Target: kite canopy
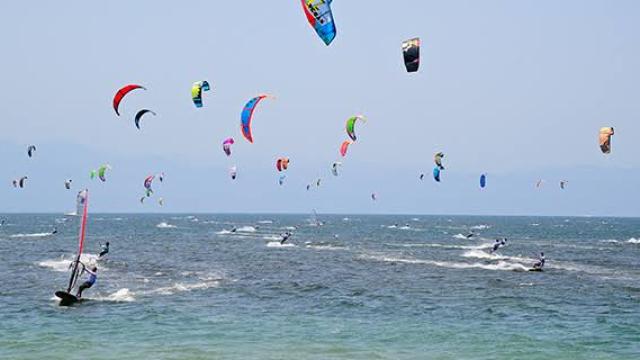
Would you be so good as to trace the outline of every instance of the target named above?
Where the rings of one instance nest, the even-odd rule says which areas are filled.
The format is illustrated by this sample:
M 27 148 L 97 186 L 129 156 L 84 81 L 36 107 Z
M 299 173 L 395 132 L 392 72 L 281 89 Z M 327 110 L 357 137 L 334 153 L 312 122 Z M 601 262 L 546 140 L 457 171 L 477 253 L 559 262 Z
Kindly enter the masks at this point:
M 253 116 L 254 111 L 259 102 L 269 96 L 264 94 L 253 98 L 246 104 L 241 113 L 241 130 L 244 137 L 251 143 L 253 143 L 253 139 L 252 135 L 251 124 Z
M 224 153 L 228 156 L 232 155 L 231 154 L 231 145 L 235 144 L 234 143 L 234 139 L 232 138 L 226 138 L 228 139 L 224 140 L 222 144 Z
M 106 182 L 106 171 L 111 169 L 110 165 L 106 164 L 101 166 L 100 167 L 97 171 L 98 178 L 103 182 Z M 92 173 L 93 177 L 92 178 L 96 176 Z
M 486 186 L 486 181 L 487 179 L 486 174 L 481 174 L 480 179 L 480 186 L 481 188 L 485 188 Z
M 342 157 L 345 157 L 348 149 L 352 142 L 348 140 L 345 140 L 341 145 L 340 149 L 340 153 Z
M 120 103 L 125 96 L 130 92 L 137 89 L 141 89 L 146 90 L 146 88 L 140 85 L 134 84 L 130 84 L 125 86 L 118 90 L 113 99 L 113 106 L 114 110 L 118 116 L 120 116 L 119 109 L 119 107 Z
M 36 150 L 36 146 L 34 145 L 30 145 L 27 150 L 28 157 L 31 158 L 35 152 Z
M 342 164 L 341 162 L 334 162 L 332 165 L 331 169 L 332 173 L 334 176 L 338 176 L 338 168 L 343 165 Z
M 153 175 L 149 175 L 151 176 L 146 177 L 144 181 L 144 185 L 145 189 L 150 190 L 152 186 L 153 181 L 155 178 L 155 176 Z
M 599 138 L 599 143 L 601 151 L 605 154 L 609 154 L 611 151 L 611 138 L 614 134 L 614 128 L 612 127 L 604 127 L 600 129 Z
M 328 47 L 334 39 L 336 35 L 336 29 L 331 9 L 331 4 L 332 0 L 301 0 L 301 3 L 309 24 L 313 27 L 318 35 Z
M 203 106 L 202 101 L 202 92 L 205 91 L 209 91 L 210 87 L 208 81 L 204 80 L 202 81 L 198 81 L 193 83 L 192 90 L 191 89 L 192 99 L 194 103 L 194 104 L 197 108 L 201 108 Z
M 433 170 L 433 177 L 436 182 L 440 182 L 440 176 L 441 170 L 440 168 L 436 166 Z
M 442 164 L 442 159 L 445 155 L 441 152 L 437 152 L 434 156 L 434 161 L 436 165 L 440 170 L 444 170 L 445 169 Z
M 140 125 L 139 125 L 142 118 L 146 113 L 150 113 L 155 116 L 156 116 L 156 113 L 154 111 L 147 109 L 143 109 L 139 111 L 136 113 L 134 121 L 135 122 L 135 126 L 139 129 L 140 129 Z
M 414 38 L 404 41 L 402 44 L 402 48 L 403 52 L 404 62 L 407 72 L 417 72 L 419 68 L 420 62 L 420 38 Z
M 361 115 L 357 115 L 348 119 L 346 123 L 346 131 L 348 135 L 352 140 L 352 141 L 356 141 L 355 128 L 355 124 L 358 119 L 362 122 L 366 122 L 365 116 Z
M 279 172 L 283 171 L 288 169 L 289 161 L 289 160 L 290 159 L 282 157 L 284 158 L 278 158 L 276 162 L 276 167 Z

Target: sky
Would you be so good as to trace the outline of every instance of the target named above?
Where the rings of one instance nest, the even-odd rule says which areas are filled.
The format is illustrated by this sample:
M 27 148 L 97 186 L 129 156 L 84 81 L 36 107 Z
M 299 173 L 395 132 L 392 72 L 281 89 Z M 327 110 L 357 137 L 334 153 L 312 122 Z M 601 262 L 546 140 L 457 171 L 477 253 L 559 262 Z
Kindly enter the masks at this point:
M 77 189 L 90 188 L 92 212 L 243 212 L 400 213 L 423 214 L 640 216 L 640 132 L 638 90 L 640 79 L 640 1 L 505 1 L 335 1 L 332 5 L 338 36 L 327 48 L 308 23 L 299 1 L 160 1 L 56 2 L 40 1 L 4 3 L 0 16 L 2 38 L 0 111 L 0 212 L 64 212 L 72 209 Z M 347 117 L 363 113 L 369 121 L 357 125 L 358 140 L 350 149 L 337 178 L 330 174 L 331 164 L 337 159 Z M 276 96 L 258 105 L 253 122 L 253 145 L 240 135 L 240 113 L 246 101 L 262 92 Z M 401 41 L 414 37 L 422 39 L 420 72 L 408 75 L 402 62 Z M 140 83 L 149 90 L 132 92 L 123 102 L 119 118 L 110 105 L 116 90 L 128 83 Z M 189 95 L 193 81 L 208 80 L 213 90 L 204 93 L 204 107 L 196 110 Z M 604 126 L 615 127 L 611 155 L 602 155 L 597 144 L 598 129 Z M 155 186 L 156 194 L 140 205 L 145 176 L 165 172 L 166 181 Z M 441 184 L 430 179 L 434 152 L 446 153 Z M 274 161 L 282 155 L 292 159 L 284 185 L 280 187 Z M 105 163 L 112 165 L 107 182 L 89 181 L 89 171 Z M 133 116 L 141 108 L 153 109 L 158 115 L 144 117 L 140 131 L 134 127 Z M 225 157 L 220 144 L 227 136 L 236 138 L 232 157 Z M 26 189 L 13 189 L 11 180 L 28 175 Z M 477 179 L 482 172 L 488 174 L 488 187 L 480 191 Z M 30 160 L 25 153 L 28 145 L 36 144 L 37 154 Z M 227 169 L 236 164 L 239 179 L 231 181 Z M 321 186 L 308 191 L 304 187 L 321 177 Z M 73 190 L 64 190 L 63 182 L 73 178 Z M 568 180 L 567 190 L 559 190 L 559 180 Z M 546 180 L 541 188 L 534 187 L 538 179 Z M 166 201 L 162 208 L 156 203 L 160 196 Z

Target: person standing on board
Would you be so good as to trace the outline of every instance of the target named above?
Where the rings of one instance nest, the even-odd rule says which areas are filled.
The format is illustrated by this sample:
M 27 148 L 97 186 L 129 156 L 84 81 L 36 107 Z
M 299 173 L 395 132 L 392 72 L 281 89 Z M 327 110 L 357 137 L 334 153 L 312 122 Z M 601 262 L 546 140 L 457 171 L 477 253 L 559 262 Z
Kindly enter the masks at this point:
M 89 275 L 88 280 L 83 283 L 80 286 L 76 295 L 77 299 L 82 297 L 82 292 L 87 289 L 92 287 L 95 283 L 97 279 L 97 268 L 96 266 L 92 266 L 91 270 L 84 269 L 83 272 L 86 271 Z
M 101 258 L 109 253 L 109 242 L 107 241 L 103 246 L 101 243 L 101 252 L 99 254 L 99 258 Z

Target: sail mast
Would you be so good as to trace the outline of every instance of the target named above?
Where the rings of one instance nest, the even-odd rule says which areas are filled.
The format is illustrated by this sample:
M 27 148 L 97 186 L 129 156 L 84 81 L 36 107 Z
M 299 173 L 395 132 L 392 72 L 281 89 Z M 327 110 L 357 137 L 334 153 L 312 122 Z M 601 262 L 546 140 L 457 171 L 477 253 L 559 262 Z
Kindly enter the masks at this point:
M 82 210 L 82 217 L 80 225 L 79 234 L 78 251 L 75 259 L 73 263 L 73 268 L 69 282 L 67 292 L 70 293 L 75 283 L 77 277 L 78 267 L 80 263 L 80 258 L 83 250 L 85 237 L 86 224 L 88 212 L 88 190 L 86 189 L 79 192 L 78 197 L 78 205 L 83 205 Z

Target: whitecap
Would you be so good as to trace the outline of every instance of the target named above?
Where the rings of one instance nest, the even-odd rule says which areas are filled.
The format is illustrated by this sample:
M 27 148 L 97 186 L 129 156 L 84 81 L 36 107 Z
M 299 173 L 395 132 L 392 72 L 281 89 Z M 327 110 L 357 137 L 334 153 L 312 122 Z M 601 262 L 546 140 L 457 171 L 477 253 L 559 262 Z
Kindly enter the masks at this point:
M 47 233 L 30 233 L 22 234 L 22 233 L 10 235 L 11 238 L 31 238 L 46 237 L 54 235 L 50 232 L 45 232 Z
M 627 243 L 638 244 L 640 244 L 640 239 L 632 238 L 631 237 L 628 241 L 627 239 Z
M 282 244 L 279 242 L 269 242 L 268 244 L 267 242 L 267 247 L 274 248 L 289 248 L 296 247 L 296 245 L 291 243 L 286 243 Z
M 255 227 L 251 226 L 243 226 L 239 228 L 236 230 L 239 232 L 255 232 L 257 231 Z
M 174 225 L 169 224 L 165 222 L 162 222 L 156 225 L 157 228 L 176 228 L 176 226 Z

